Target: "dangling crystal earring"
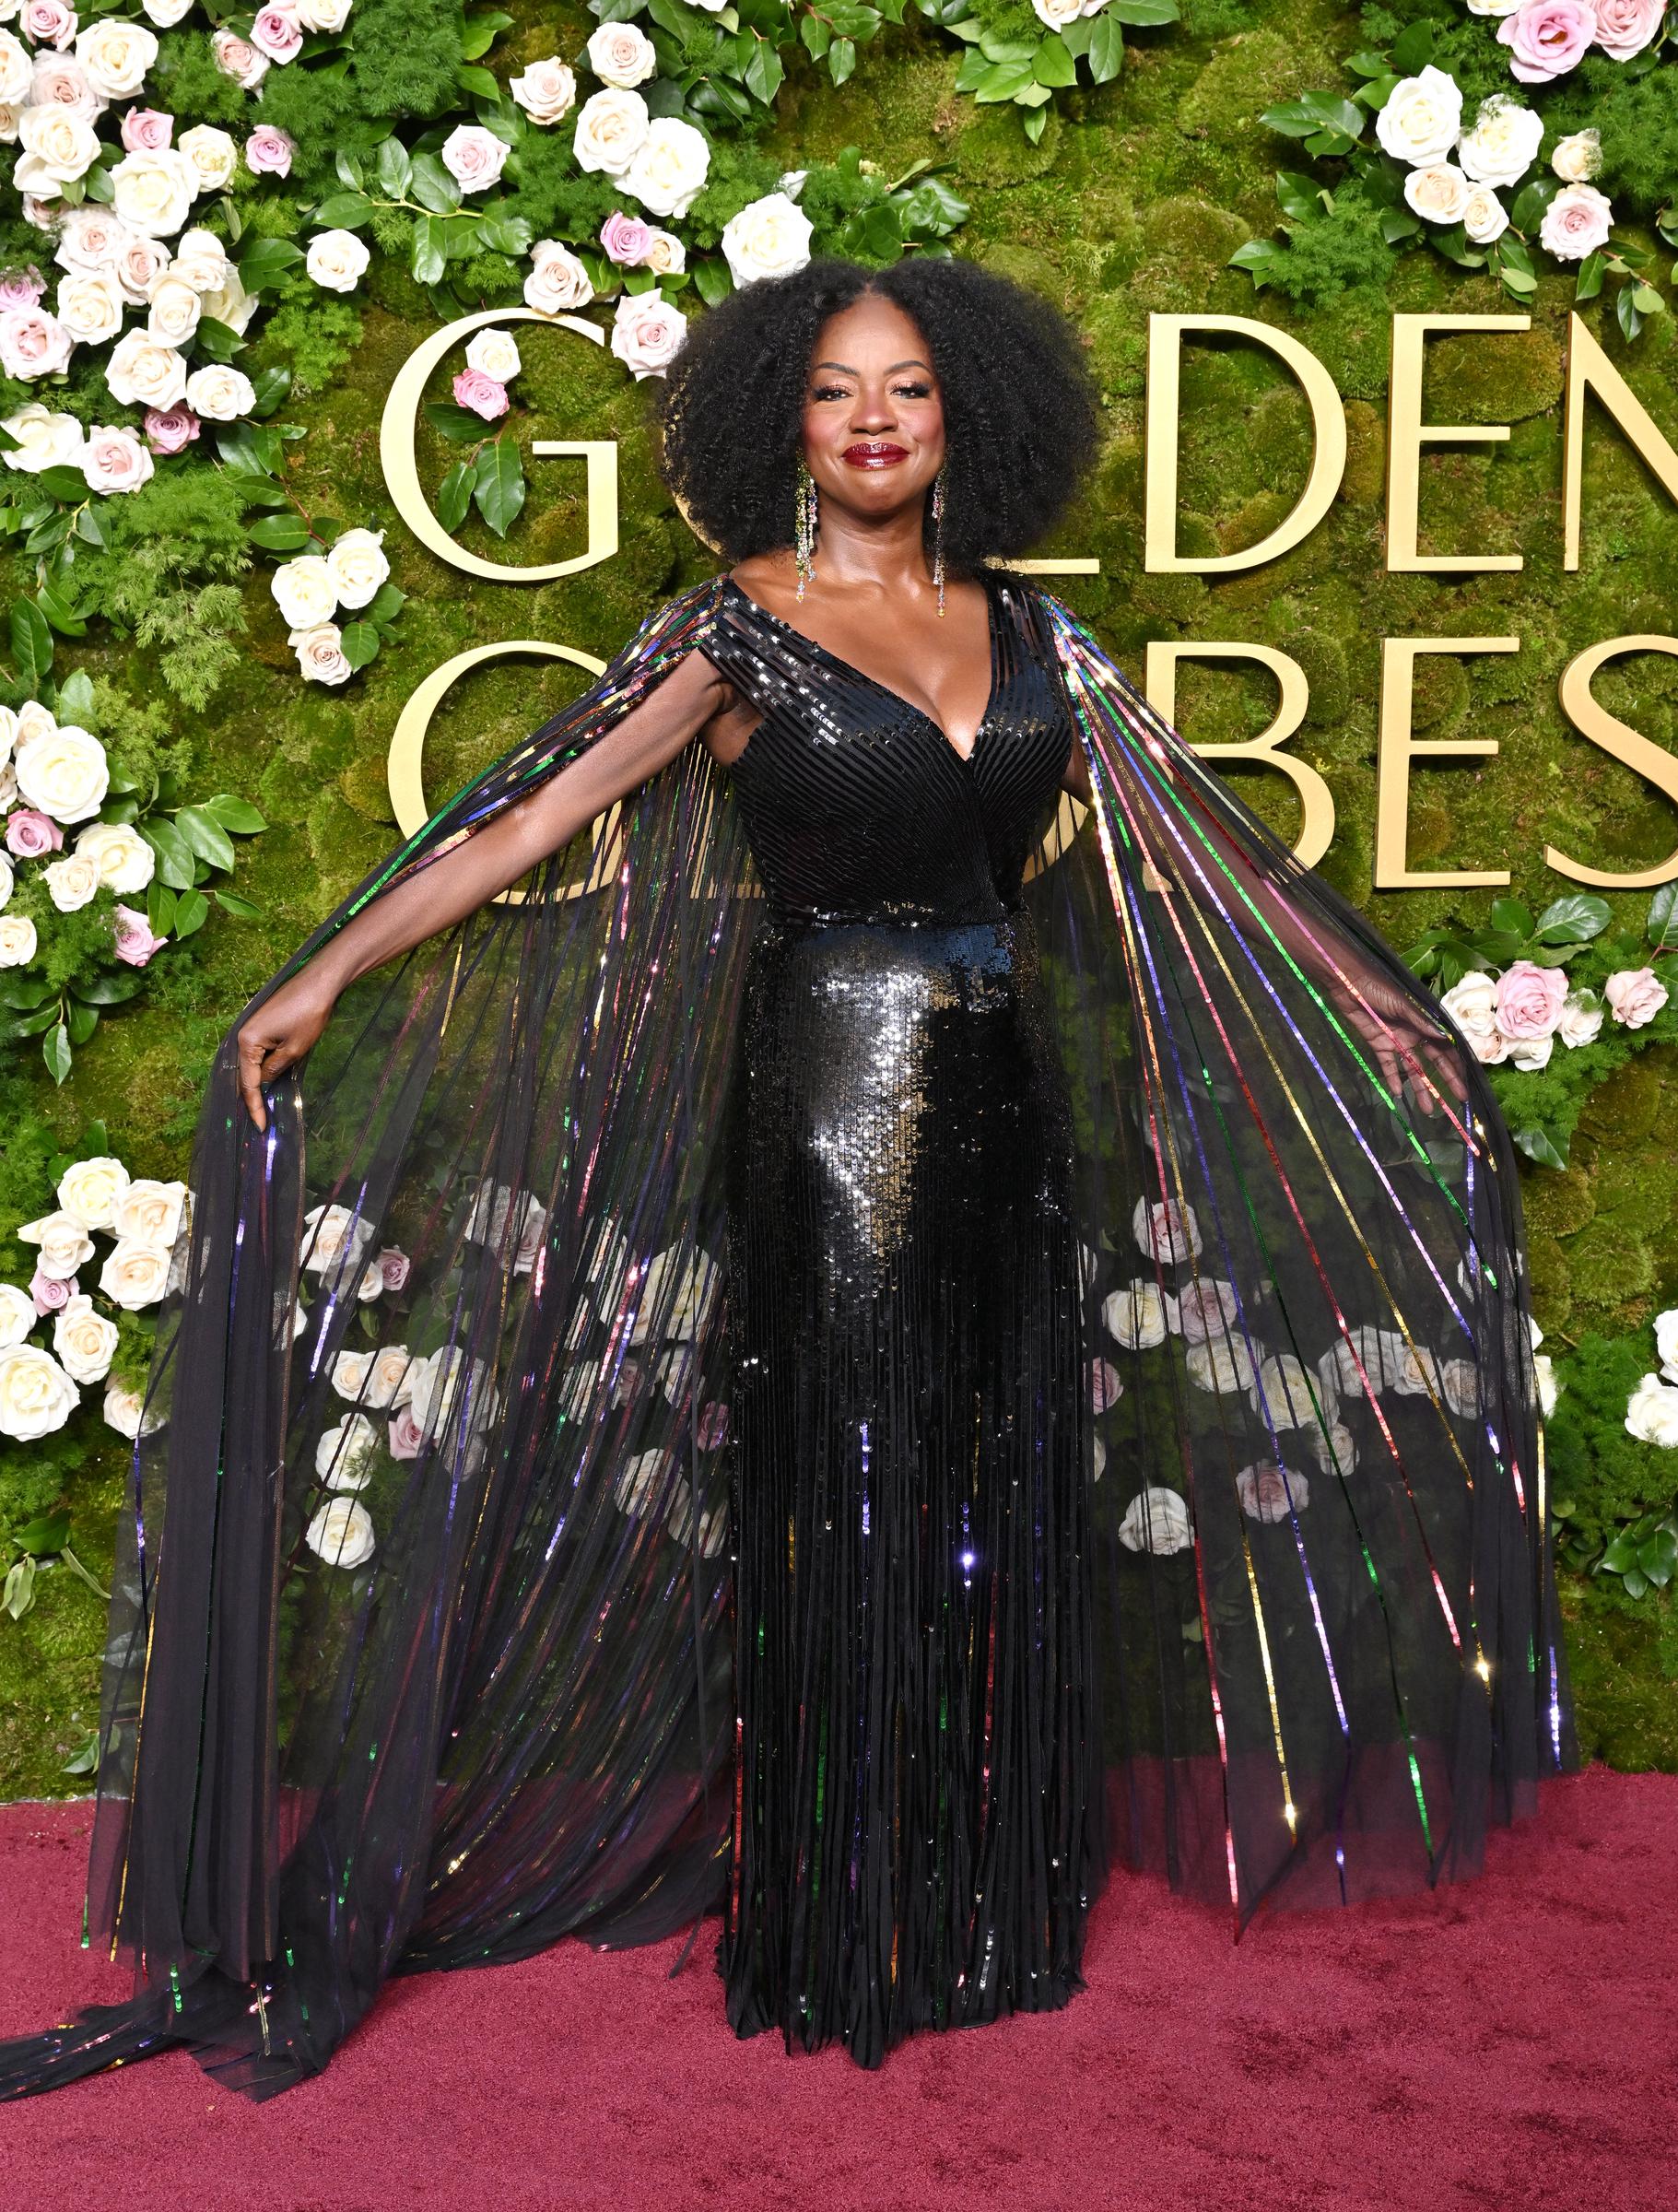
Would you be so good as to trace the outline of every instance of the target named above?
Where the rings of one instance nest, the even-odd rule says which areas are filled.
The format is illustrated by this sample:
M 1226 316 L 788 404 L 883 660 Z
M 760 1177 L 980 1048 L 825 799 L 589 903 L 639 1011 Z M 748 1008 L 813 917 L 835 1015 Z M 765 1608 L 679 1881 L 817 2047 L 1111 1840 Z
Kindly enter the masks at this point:
M 945 465 L 941 465 L 933 487 L 931 507 L 933 528 L 933 574 L 937 593 L 937 613 L 942 618 L 945 613 L 943 527 L 945 499 Z
M 813 571 L 815 544 L 818 520 L 816 486 L 802 453 L 798 458 L 795 505 L 794 547 L 797 580 L 795 597 L 802 603 Z

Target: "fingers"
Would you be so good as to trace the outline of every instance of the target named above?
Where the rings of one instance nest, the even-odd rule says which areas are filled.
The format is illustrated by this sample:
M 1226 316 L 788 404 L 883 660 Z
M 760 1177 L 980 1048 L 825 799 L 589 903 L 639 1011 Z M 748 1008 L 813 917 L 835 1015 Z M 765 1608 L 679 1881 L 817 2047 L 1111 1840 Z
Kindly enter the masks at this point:
M 257 1131 L 264 1131 L 266 1124 L 265 1106 L 262 1095 L 263 1064 L 266 1050 L 259 1039 L 241 1034 L 238 1047 L 240 1092 Z

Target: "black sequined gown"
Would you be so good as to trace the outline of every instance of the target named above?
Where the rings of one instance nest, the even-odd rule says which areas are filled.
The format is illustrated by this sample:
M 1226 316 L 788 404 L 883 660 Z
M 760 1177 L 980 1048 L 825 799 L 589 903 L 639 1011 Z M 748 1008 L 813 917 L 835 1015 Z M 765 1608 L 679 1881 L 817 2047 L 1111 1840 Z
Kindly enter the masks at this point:
M 704 650 L 761 715 L 732 776 L 768 904 L 750 957 L 729 1154 L 729 1322 L 735 1374 L 736 1803 L 720 1966 L 737 2033 L 780 2028 L 790 2046 L 840 2041 L 866 2065 L 911 2031 L 1062 2006 L 1079 1986 L 1085 1918 L 1103 1859 L 1085 1516 L 1087 1435 L 1071 1112 L 1021 888 L 1023 866 L 1055 809 L 1074 733 L 1035 600 L 1018 583 L 988 577 L 992 688 L 972 753 L 964 758 L 927 715 L 726 583 Z

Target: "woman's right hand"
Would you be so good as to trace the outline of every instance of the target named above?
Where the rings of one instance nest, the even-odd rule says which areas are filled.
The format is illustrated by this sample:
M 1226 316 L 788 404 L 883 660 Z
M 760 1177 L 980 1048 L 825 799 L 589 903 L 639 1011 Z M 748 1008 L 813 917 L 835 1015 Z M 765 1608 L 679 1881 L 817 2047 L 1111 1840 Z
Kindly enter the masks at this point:
M 265 1129 L 266 1120 L 262 1088 L 307 1053 L 324 1030 L 341 989 L 315 962 L 279 987 L 237 1031 L 240 1093 L 258 1131 Z

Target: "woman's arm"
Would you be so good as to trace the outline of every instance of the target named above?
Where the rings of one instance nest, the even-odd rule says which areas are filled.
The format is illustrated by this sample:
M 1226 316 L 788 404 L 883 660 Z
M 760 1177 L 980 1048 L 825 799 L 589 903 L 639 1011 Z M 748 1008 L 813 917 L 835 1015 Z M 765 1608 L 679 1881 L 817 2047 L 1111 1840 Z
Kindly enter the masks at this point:
M 568 843 L 606 809 L 667 765 L 694 737 L 727 715 L 735 700 L 732 688 L 701 651 L 695 649 L 628 713 L 610 735 L 550 777 L 540 788 L 365 908 L 256 1011 L 237 1033 L 241 1093 L 258 1130 L 266 1126 L 261 1088 L 305 1055 L 324 1030 L 338 995 L 358 977 L 471 914 Z

